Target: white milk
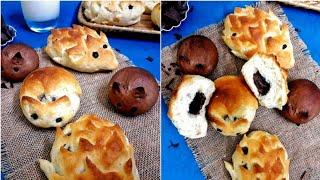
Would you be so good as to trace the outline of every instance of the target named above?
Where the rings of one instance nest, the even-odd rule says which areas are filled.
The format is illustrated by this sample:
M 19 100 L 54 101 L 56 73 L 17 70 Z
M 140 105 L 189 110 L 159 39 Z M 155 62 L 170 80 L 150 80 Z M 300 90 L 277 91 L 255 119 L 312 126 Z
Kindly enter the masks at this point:
M 21 1 L 21 7 L 23 12 L 24 18 L 28 21 L 40 22 L 47 21 L 55 19 L 59 16 L 60 6 L 60 1 Z

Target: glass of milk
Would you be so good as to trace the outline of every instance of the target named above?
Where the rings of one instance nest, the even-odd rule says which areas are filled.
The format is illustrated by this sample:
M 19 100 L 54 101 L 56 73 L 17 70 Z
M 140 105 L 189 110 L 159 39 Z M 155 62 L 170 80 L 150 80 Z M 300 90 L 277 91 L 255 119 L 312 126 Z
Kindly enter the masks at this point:
M 32 31 L 38 32 L 40 33 L 47 32 L 56 27 L 58 21 L 60 9 L 60 1 L 58 0 L 54 0 L 56 1 L 21 1 L 21 6 L 24 18 L 27 24 Z

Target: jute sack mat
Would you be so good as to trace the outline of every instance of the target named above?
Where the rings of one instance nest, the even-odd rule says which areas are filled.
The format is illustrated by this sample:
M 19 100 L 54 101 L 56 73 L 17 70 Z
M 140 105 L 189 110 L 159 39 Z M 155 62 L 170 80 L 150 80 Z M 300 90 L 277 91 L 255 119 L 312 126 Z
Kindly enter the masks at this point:
M 155 106 L 146 114 L 135 117 L 127 117 L 117 114 L 110 105 L 107 100 L 107 85 L 113 74 L 118 70 L 132 65 L 128 58 L 116 52 L 117 58 L 120 64 L 118 69 L 110 73 L 103 72 L 90 74 L 77 72 L 70 69 L 66 69 L 75 75 L 81 86 L 83 94 L 81 97 L 80 108 L 73 120 L 77 120 L 82 115 L 91 113 L 97 115 L 102 118 L 108 119 L 117 124 L 123 129 L 129 140 L 133 144 L 137 166 L 141 179 L 160 179 L 159 169 L 160 163 L 160 138 L 159 113 L 160 109 L 159 100 Z M 45 175 L 40 169 L 38 159 L 41 158 L 49 160 L 49 156 L 54 138 L 55 128 L 44 129 L 33 126 L 24 116 L 19 105 L 19 91 L 21 83 L 6 83 L 2 80 L 2 85 L 7 87 L 1 87 L 1 170 L 5 175 L 7 179 L 28 180 L 45 179 Z M 40 59 L 40 67 L 53 66 L 60 66 L 53 62 L 42 49 L 37 49 Z
M 250 131 L 257 130 L 263 130 L 278 136 L 286 148 L 291 161 L 290 166 L 290 178 L 293 179 L 320 179 L 320 116 L 318 116 L 310 122 L 299 126 L 284 119 L 276 110 L 260 107 L 257 111 L 256 116 L 251 126 Z M 220 134 L 209 125 L 207 136 L 199 139 L 190 139 L 186 138 L 186 142 L 191 149 L 204 176 L 208 179 L 231 179 L 224 166 L 223 160 L 231 161 L 231 157 L 242 136 L 234 137 L 226 137 Z M 289 25 L 291 39 L 294 49 L 294 55 L 296 62 L 294 68 L 291 69 L 289 75 L 289 81 L 300 78 L 305 78 L 315 82 L 320 88 L 320 68 L 310 55 L 304 42 L 299 38 L 297 33 L 279 5 L 273 2 L 269 3 L 261 2 L 253 6 L 266 10 L 270 9 L 285 23 Z M 213 80 L 224 75 L 238 75 L 245 61 L 233 55 L 223 41 L 221 37 L 223 26 L 222 22 L 198 30 L 195 34 L 203 35 L 211 39 L 217 47 L 219 56 L 219 61 L 217 67 L 209 78 Z M 162 96 L 167 104 L 172 91 L 180 80 L 180 73 L 176 64 L 177 42 L 167 47 L 163 48 L 161 54 L 162 62 L 161 66 L 162 72 Z

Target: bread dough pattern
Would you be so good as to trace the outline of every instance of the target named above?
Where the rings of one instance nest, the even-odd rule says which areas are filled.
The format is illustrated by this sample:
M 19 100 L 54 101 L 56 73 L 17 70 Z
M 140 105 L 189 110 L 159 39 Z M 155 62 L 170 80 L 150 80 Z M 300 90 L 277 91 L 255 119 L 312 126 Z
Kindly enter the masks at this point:
M 57 128 L 55 138 L 51 152 L 51 162 L 41 159 L 39 160 L 41 169 L 42 169 L 49 180 L 61 180 L 88 179 L 133 180 L 140 179 L 135 164 L 133 147 L 128 141 L 124 133 L 119 126 L 114 124 L 110 121 L 101 119 L 94 115 L 83 115 L 80 119 L 73 123 L 69 124 L 62 130 L 61 128 Z
M 145 10 L 145 5 L 143 2 L 137 1 L 125 1 L 117 0 L 105 1 L 102 0 L 98 1 L 85 1 L 83 5 L 84 9 L 83 10 L 85 17 L 89 19 L 91 21 L 96 23 L 103 24 L 122 26 L 127 26 L 132 25 L 140 21 L 140 19 Z
M 113 70 L 117 68 L 119 64 L 117 60 L 114 52 L 111 47 L 105 34 L 100 31 L 99 34 L 94 30 L 84 26 L 74 25 L 72 28 L 66 28 L 56 29 L 52 30 L 52 34 L 48 36 L 48 41 L 47 45 L 45 49 L 46 53 L 56 62 L 62 65 L 75 70 L 82 72 L 93 72 L 105 70 Z
M 262 131 L 252 131 L 247 137 L 245 134 L 243 138 L 237 146 L 235 151 L 232 157 L 233 164 L 225 161 L 225 166 L 232 178 L 232 180 L 238 180 L 257 179 L 264 180 L 262 179 L 283 180 L 289 180 L 289 162 L 286 150 L 276 135 L 272 135 L 266 132 Z
M 275 56 L 277 61 L 281 68 L 288 69 L 292 68 L 295 62 L 293 54 L 293 49 L 290 38 L 289 33 L 288 26 L 282 23 L 276 15 L 272 11 L 266 12 L 259 9 L 250 7 L 244 8 L 235 8 L 235 12 L 227 16 L 224 22 L 224 28 L 222 37 L 224 41 L 229 47 L 233 54 L 243 59 L 248 60 L 256 53 L 261 53 Z
M 26 77 L 21 86 L 20 91 L 19 97 L 20 101 L 20 105 L 24 115 L 33 125 L 44 128 L 55 127 L 62 126 L 69 122 L 79 109 L 80 103 L 80 95 L 82 94 L 80 86 L 77 80 L 71 73 L 67 71 L 62 68 L 54 67 L 47 67 L 45 68 L 41 68 L 34 71 Z

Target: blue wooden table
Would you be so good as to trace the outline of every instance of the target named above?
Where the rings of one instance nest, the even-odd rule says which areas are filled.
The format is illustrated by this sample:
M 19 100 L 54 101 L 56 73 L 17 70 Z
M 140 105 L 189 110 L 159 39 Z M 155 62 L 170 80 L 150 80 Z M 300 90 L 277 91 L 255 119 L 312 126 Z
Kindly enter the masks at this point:
M 159 71 L 160 53 L 159 51 L 160 47 L 160 36 L 149 36 L 141 34 L 132 34 L 124 32 L 125 33 L 106 33 L 110 44 L 114 48 L 121 53 L 127 56 L 137 66 L 144 68 L 149 71 L 160 81 L 160 69 Z M 20 2 L 7 2 L 1 1 L 1 12 L 5 19 L 6 23 L 14 27 L 17 31 L 17 36 L 13 43 L 24 43 L 35 48 L 39 48 L 44 47 L 47 43 L 47 38 L 49 33 L 40 34 L 31 31 L 27 26 L 24 19 L 21 9 Z M 79 1 L 75 1 L 71 2 L 61 2 L 60 9 L 60 15 L 58 25 L 58 27 L 69 27 L 73 24 L 77 23 L 77 14 L 80 3 Z M 148 58 L 149 60 L 145 59 Z
M 166 180 L 169 179 L 189 179 L 196 180 L 204 178 L 199 169 L 190 150 L 185 142 L 183 137 L 179 135 L 176 129 L 167 117 L 167 107 L 162 101 L 162 125 L 161 129 L 162 137 L 161 152 L 162 150 L 162 162 L 161 177 Z M 168 32 L 162 33 L 162 47 L 167 46 L 177 41 L 176 37 L 180 36 L 185 37 L 191 34 L 198 29 L 208 25 L 217 23 L 223 20 L 227 14 L 232 12 L 236 6 L 242 7 L 255 3 L 253 2 L 189 2 L 191 10 L 186 21 L 184 21 L 180 27 Z M 313 58 L 319 63 L 320 59 L 320 13 L 314 11 L 297 8 L 289 6 L 281 5 L 283 8 L 287 16 L 298 32 L 300 36 L 304 41 L 308 47 Z

